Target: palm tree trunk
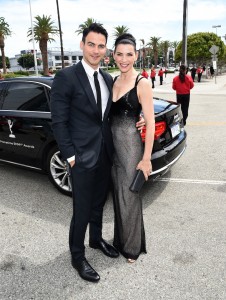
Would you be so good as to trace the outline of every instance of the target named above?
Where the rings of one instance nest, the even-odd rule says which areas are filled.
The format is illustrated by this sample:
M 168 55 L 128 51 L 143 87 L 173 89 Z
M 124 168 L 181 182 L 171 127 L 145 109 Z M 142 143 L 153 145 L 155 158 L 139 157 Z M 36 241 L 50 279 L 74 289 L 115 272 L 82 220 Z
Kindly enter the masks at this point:
M 3 74 L 4 74 L 8 73 L 6 71 L 6 59 L 5 54 L 4 47 L 1 47 L 2 60 L 3 70 Z
M 41 40 L 40 43 L 40 50 L 42 55 L 43 71 L 43 75 L 47 75 L 49 74 L 48 65 L 48 56 L 47 45 L 47 41 L 45 40 Z

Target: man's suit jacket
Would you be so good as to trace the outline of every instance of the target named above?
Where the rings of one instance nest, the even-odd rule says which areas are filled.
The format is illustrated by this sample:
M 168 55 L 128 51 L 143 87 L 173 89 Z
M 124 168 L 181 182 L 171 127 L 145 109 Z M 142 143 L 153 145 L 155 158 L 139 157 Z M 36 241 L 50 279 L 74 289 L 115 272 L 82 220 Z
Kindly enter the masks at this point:
M 112 89 L 113 79 L 108 73 L 104 72 L 100 69 L 101 74 L 105 81 L 110 93 L 106 109 L 102 121 L 99 114 L 95 98 L 86 73 L 80 61 L 78 64 L 64 69 L 58 72 L 55 76 L 51 90 L 51 103 L 52 125 L 53 132 L 61 152 L 65 160 L 75 155 L 76 165 L 86 168 L 90 168 L 94 166 L 98 159 L 102 144 L 105 144 L 109 158 L 112 159 L 113 151 L 113 146 L 112 137 L 108 115 L 110 110 L 112 99 Z

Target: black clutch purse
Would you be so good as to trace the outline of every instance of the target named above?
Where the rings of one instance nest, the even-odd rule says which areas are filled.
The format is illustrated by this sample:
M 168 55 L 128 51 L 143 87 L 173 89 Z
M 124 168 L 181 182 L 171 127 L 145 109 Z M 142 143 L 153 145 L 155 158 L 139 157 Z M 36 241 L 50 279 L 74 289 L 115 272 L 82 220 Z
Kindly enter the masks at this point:
M 137 171 L 134 178 L 132 183 L 129 188 L 130 191 L 135 193 L 139 193 L 145 181 L 146 181 L 142 170 L 137 170 Z

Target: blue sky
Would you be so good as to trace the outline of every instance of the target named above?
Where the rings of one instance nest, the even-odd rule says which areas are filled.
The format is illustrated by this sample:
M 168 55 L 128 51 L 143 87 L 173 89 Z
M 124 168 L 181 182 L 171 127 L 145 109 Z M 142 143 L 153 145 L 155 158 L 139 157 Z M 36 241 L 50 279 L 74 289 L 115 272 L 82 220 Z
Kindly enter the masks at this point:
M 109 33 L 108 47 L 112 48 L 114 39 L 112 36 L 115 26 L 123 25 L 128 27 L 137 40 L 137 47 L 140 47 L 140 39 L 144 39 L 145 43 L 149 41 L 151 36 L 161 37 L 161 40 L 180 41 L 182 37 L 183 0 L 166 0 L 162 1 L 144 0 L 112 0 L 107 1 L 101 0 L 58 0 L 60 9 L 61 22 L 61 26 L 63 34 L 63 42 L 65 50 L 79 50 L 79 44 L 81 37 L 74 32 L 78 29 L 79 24 L 83 23 L 88 17 L 96 20 L 103 24 Z M 20 53 L 20 50 L 33 49 L 33 44 L 28 42 L 27 32 L 31 24 L 29 0 L 0 0 L 0 17 L 4 17 L 13 33 L 11 37 L 8 37 L 5 41 L 5 51 L 7 56 L 12 57 Z M 217 30 L 217 34 L 222 37 L 226 34 L 226 0 L 188 0 L 188 26 L 187 33 L 190 34 L 198 32 L 212 32 L 216 33 L 216 29 L 211 27 L 214 25 L 222 25 Z M 51 16 L 58 27 L 56 1 L 54 0 L 30 0 L 33 19 L 37 15 L 43 15 Z M 60 42 L 59 37 L 55 37 L 56 42 L 49 44 L 50 48 L 60 47 Z M 38 49 L 37 43 L 35 48 Z

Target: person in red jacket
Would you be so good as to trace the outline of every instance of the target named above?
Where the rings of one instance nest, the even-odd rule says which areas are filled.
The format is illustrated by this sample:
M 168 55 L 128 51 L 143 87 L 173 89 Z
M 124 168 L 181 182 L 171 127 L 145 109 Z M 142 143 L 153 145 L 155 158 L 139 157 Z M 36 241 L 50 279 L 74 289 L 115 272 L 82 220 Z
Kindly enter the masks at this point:
M 178 75 L 173 78 L 172 87 L 176 92 L 177 103 L 181 104 L 181 110 L 182 112 L 184 125 L 186 125 L 186 120 L 188 116 L 188 111 L 190 99 L 190 91 L 194 86 L 194 85 L 192 77 L 186 74 L 186 67 L 185 65 L 181 65 L 179 71 L 179 75 Z
M 199 66 L 196 72 L 197 72 L 198 78 L 198 82 L 201 82 L 201 78 L 202 76 L 203 70 L 201 66 Z
M 164 84 L 163 83 L 163 77 L 164 71 L 161 69 L 163 68 L 161 68 L 158 73 L 158 75 L 160 79 L 160 85 Z
M 154 84 L 155 80 L 156 72 L 154 67 L 152 67 L 151 70 L 150 76 L 152 83 L 152 88 L 155 88 Z
M 148 79 L 148 74 L 146 70 L 145 69 L 144 67 L 143 70 L 141 74 L 142 76 Z

